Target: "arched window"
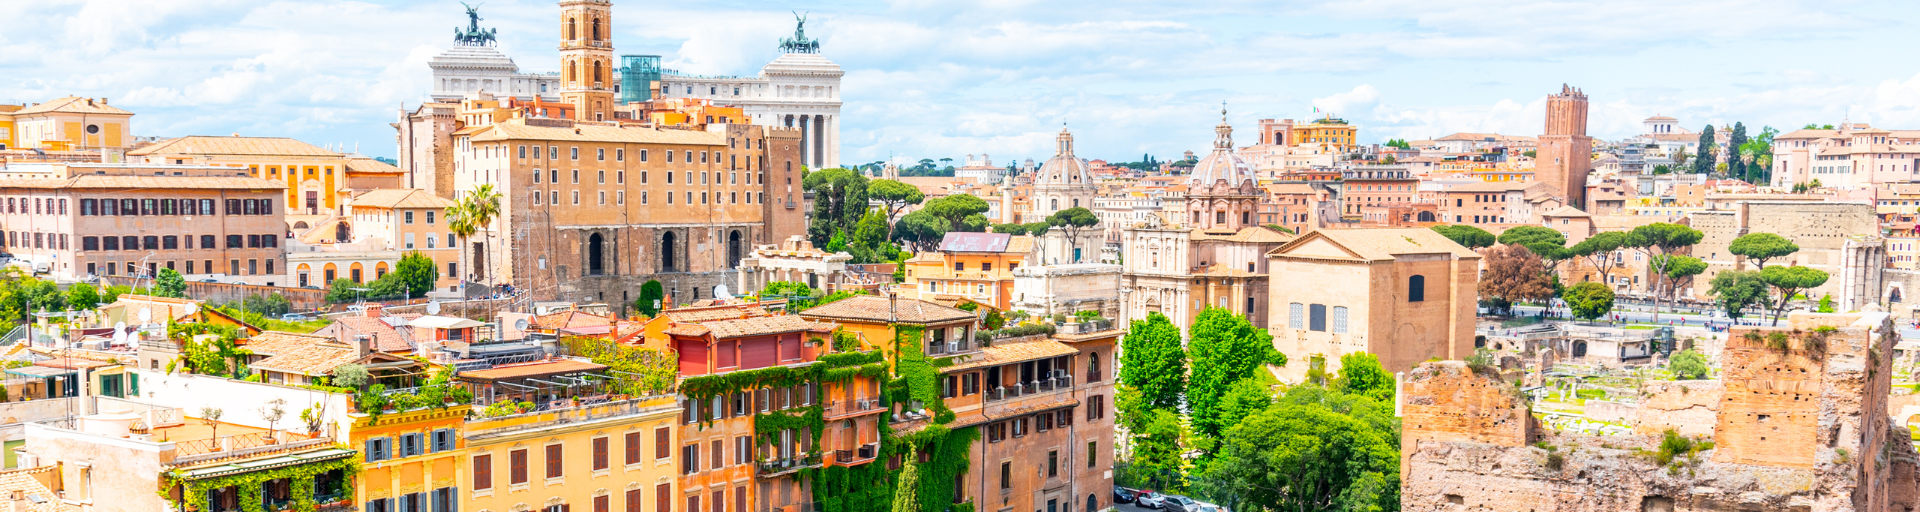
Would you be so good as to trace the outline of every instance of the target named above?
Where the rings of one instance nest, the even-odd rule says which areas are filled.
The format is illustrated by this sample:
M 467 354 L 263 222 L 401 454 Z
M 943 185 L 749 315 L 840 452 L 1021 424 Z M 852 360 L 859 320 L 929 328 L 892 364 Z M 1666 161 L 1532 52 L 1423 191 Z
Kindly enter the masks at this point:
M 577 63 L 569 61 L 567 69 L 567 80 L 570 82 L 577 82 L 578 78 L 577 69 Z
M 577 39 L 577 20 L 569 19 L 567 30 L 567 39 L 572 40 Z
M 1101 371 L 1100 358 L 1098 352 L 1089 352 L 1088 363 L 1086 373 L 1086 382 L 1100 382 L 1102 378 Z
M 741 231 L 735 230 L 729 234 L 728 250 L 730 267 L 738 268 L 742 257 L 742 247 L 743 243 Z
M 591 32 L 592 39 L 596 41 L 601 40 L 601 21 L 599 18 L 595 18 L 592 23 Z
M 1097 509 L 1097 499 L 1095 495 L 1089 494 L 1086 501 L 1086 506 L 1085 508 L 1086 512 L 1095 512 Z
M 672 232 L 667 232 L 662 236 L 661 249 L 661 272 L 671 272 L 675 271 L 676 264 L 675 260 L 676 252 L 676 234 Z
M 602 72 L 604 66 L 601 64 L 595 64 L 593 67 L 593 80 L 595 83 L 599 83 L 603 81 Z
M 349 241 L 351 232 L 347 223 L 342 222 L 335 225 L 335 240 L 339 242 L 345 242 Z
M 1059 210 L 1059 202 L 1057 198 L 1050 200 L 1050 209 L 1055 210 Z
M 1420 302 L 1424 301 L 1424 296 L 1425 278 L 1421 275 L 1414 275 L 1409 278 L 1408 285 L 1408 302 Z
M 594 233 L 589 236 L 587 249 L 588 253 L 588 275 L 604 275 L 603 260 L 604 240 L 601 234 Z

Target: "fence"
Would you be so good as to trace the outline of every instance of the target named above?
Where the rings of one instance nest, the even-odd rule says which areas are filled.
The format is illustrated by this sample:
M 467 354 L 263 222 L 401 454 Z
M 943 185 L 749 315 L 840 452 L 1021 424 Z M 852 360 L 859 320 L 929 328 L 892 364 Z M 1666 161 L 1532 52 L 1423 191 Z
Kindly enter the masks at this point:
M 211 304 L 237 302 L 254 295 L 270 296 L 276 294 L 282 295 L 289 300 L 294 311 L 309 311 L 325 305 L 326 290 L 316 289 L 257 285 L 200 282 L 188 281 L 186 295 L 191 298 Z M 135 288 L 137 294 L 141 287 L 150 285 L 151 279 L 120 277 L 103 277 L 100 286 L 104 287 L 113 284 L 123 284 Z

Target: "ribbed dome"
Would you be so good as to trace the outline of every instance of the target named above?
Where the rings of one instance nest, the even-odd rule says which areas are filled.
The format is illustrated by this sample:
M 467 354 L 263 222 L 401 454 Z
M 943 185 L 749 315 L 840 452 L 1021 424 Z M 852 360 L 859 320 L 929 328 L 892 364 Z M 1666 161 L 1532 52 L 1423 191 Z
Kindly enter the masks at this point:
M 508 73 L 518 73 L 518 67 L 512 60 L 491 46 L 455 46 L 432 58 L 429 63 L 430 68 L 443 69 L 499 70 Z
M 1088 165 L 1085 160 L 1077 158 L 1073 151 L 1073 136 L 1064 128 L 1056 138 L 1057 144 L 1056 154 L 1043 163 L 1035 178 L 1035 185 L 1086 185 L 1092 183 Z
M 1222 109 L 1222 123 L 1216 127 L 1216 138 L 1213 151 L 1198 161 L 1193 168 L 1189 181 L 1191 187 L 1211 187 L 1221 180 L 1225 180 L 1228 186 L 1236 186 L 1255 179 L 1255 172 L 1252 165 L 1235 154 L 1231 136 L 1232 127 L 1226 122 L 1226 110 Z
M 763 76 L 777 75 L 831 77 L 840 77 L 844 75 L 842 68 L 832 61 L 818 54 L 802 53 L 790 53 L 781 55 L 762 69 Z

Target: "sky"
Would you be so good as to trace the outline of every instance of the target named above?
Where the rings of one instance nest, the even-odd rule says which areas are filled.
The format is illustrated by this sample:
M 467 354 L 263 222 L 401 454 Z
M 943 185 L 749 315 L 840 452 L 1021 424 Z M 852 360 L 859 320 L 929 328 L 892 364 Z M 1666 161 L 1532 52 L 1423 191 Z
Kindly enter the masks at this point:
M 1920 128 L 1920 65 L 1897 49 L 1913 47 L 1920 2 L 1829 0 L 1612 0 L 1608 1 L 1410 0 L 970 0 L 821 1 L 788 3 L 690 0 L 646 3 L 614 0 L 615 53 L 661 55 L 667 67 L 691 74 L 752 75 L 778 55 L 777 40 L 792 33 L 794 10 L 808 14 L 807 33 L 822 40 L 822 54 L 844 67 L 843 164 L 993 155 L 995 163 L 1051 156 L 1053 136 L 1064 126 L 1074 132 L 1079 157 L 1131 162 L 1148 153 L 1165 160 L 1209 148 L 1222 106 L 1247 145 L 1257 120 L 1337 115 L 1358 126 L 1362 142 L 1431 138 L 1462 131 L 1537 136 L 1543 124 L 1544 98 L 1569 83 L 1591 98 L 1590 134 L 1607 140 L 1636 135 L 1644 117 L 1670 115 L 1688 129 L 1739 122 L 1788 130 L 1810 123 L 1868 122 L 1886 128 Z M 430 90 L 429 59 L 451 45 L 453 29 L 467 22 L 457 1 L 228 0 L 0 0 L 0 85 L 0 103 L 32 103 L 69 95 L 109 98 L 113 105 L 133 111 L 136 136 L 218 135 L 283 136 L 374 156 L 395 155 L 394 123 L 401 109 L 418 105 Z M 526 71 L 557 71 L 558 6 L 554 1 L 486 0 L 481 25 L 499 29 L 500 49 Z

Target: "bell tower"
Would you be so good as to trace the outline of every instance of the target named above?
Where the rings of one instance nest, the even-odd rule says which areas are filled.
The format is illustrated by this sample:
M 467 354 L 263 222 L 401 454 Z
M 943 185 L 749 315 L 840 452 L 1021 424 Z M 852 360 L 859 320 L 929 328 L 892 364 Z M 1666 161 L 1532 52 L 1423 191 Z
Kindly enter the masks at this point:
M 613 48 L 611 42 L 611 0 L 561 0 L 561 28 L 561 101 L 574 106 L 574 120 L 607 121 L 612 119 L 615 99 L 614 89 L 619 80 L 614 71 Z

